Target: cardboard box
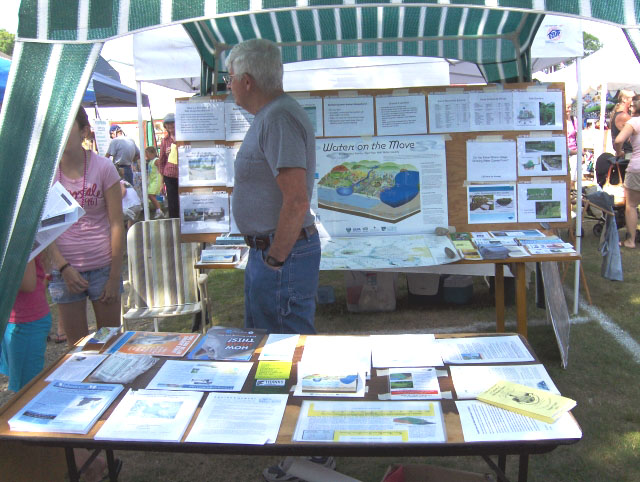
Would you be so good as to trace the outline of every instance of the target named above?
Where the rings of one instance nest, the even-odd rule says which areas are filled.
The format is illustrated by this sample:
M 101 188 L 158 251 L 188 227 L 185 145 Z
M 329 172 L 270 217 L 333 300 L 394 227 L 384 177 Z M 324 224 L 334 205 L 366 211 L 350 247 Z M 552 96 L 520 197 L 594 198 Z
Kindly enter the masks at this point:
M 496 477 L 492 474 L 488 473 L 484 474 L 458 470 L 437 466 L 421 464 L 390 465 L 381 482 L 496 482 Z

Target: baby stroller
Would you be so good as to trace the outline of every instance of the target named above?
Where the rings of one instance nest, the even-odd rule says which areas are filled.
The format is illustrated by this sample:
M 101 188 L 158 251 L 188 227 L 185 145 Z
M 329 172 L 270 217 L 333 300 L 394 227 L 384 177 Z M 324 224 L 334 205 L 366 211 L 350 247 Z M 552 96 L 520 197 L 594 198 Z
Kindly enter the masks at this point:
M 624 182 L 625 174 L 629 161 L 624 159 L 617 159 L 613 154 L 607 153 L 603 153 L 597 158 L 595 166 L 595 173 L 597 184 L 602 188 L 605 184 L 609 175 L 609 183 L 613 185 L 620 185 Z M 606 219 L 604 211 L 598 217 L 593 211 L 592 206 L 598 207 L 597 204 L 592 204 L 587 207 L 585 213 L 588 218 L 598 220 L 593 229 L 594 235 L 599 237 L 602 233 Z M 625 206 L 624 199 L 614 202 L 613 209 L 617 227 L 621 228 L 626 225 L 625 214 Z M 636 230 L 636 242 L 640 242 L 640 231 Z M 588 193 L 585 198 L 589 199 Z

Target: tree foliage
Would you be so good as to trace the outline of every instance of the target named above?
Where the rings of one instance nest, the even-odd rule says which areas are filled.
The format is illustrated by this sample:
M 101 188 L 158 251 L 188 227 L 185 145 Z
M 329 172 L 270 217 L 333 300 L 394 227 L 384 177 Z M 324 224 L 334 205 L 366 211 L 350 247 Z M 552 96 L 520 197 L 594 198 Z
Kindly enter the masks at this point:
M 603 45 L 598 38 L 593 35 L 583 31 L 583 42 L 584 58 L 592 54 L 598 50 L 603 47 Z
M 0 29 L 0 51 L 10 56 L 13 54 L 14 45 L 15 41 L 15 35 L 3 29 Z

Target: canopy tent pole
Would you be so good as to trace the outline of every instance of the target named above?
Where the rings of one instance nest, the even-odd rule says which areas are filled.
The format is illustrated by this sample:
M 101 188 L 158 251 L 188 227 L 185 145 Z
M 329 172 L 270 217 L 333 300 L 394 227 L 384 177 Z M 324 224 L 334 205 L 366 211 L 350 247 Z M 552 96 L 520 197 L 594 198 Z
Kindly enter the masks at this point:
M 141 82 L 136 80 L 136 98 L 138 117 L 138 121 L 140 149 L 140 166 L 142 185 L 142 197 L 141 201 L 143 208 L 145 222 L 149 219 L 148 197 L 147 190 L 147 164 L 144 150 L 145 146 L 144 137 L 145 139 L 145 133 L 143 125 L 142 112 L 142 103 Z
M 576 187 L 577 191 L 576 204 L 576 226 L 575 230 L 576 244 L 576 253 L 581 254 L 582 220 L 582 163 L 583 159 L 582 152 L 582 131 L 583 119 L 582 112 L 583 104 L 581 82 L 581 59 L 579 56 L 576 60 L 577 88 L 577 127 L 576 131 L 577 135 L 577 154 L 578 158 L 576 164 Z M 575 263 L 574 284 L 574 301 L 573 314 L 577 316 L 579 305 L 580 271 L 580 259 Z
M 608 93 L 608 86 L 606 82 L 601 85 L 600 100 L 601 105 L 600 110 L 600 128 L 602 152 L 603 153 L 607 152 L 607 143 L 605 126 L 606 108 L 607 102 L 606 98 Z

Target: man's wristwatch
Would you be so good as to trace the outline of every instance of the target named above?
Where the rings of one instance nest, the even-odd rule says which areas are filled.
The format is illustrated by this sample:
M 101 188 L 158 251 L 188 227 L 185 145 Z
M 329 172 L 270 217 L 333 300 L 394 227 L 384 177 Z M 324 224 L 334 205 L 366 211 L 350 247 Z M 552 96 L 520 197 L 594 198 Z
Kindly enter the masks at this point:
M 265 261 L 266 263 L 267 264 L 273 267 L 281 267 L 284 265 L 284 261 L 279 261 L 272 256 L 270 255 L 268 255 Z

